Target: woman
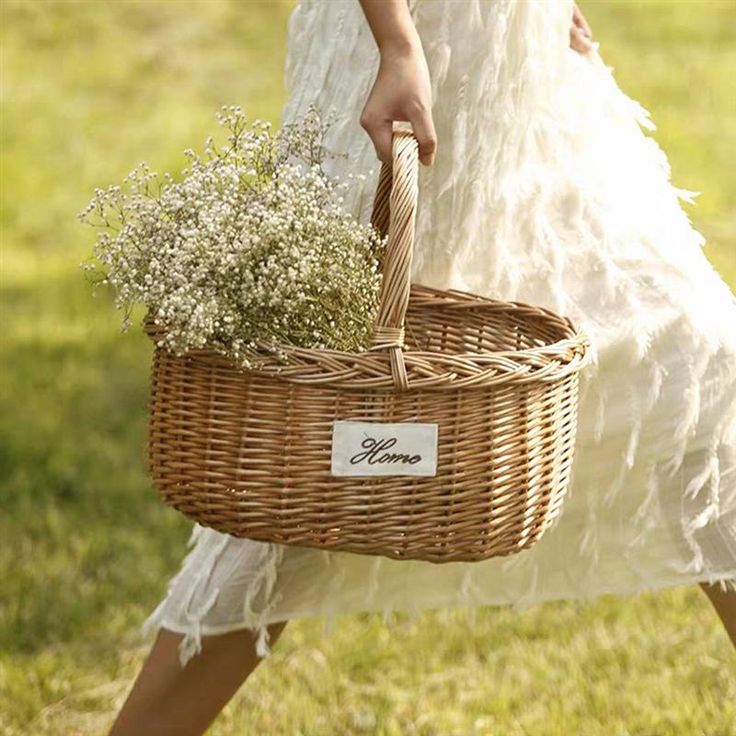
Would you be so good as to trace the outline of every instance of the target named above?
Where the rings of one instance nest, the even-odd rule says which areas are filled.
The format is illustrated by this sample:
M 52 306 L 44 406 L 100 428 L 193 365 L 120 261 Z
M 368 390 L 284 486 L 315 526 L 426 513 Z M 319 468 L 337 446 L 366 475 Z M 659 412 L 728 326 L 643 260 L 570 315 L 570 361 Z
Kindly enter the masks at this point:
M 562 516 L 533 549 L 508 558 L 440 565 L 268 544 L 231 538 L 196 526 L 192 550 L 165 599 L 147 622 L 159 635 L 112 734 L 201 734 L 276 639 L 290 617 L 354 612 L 511 603 L 517 610 L 544 600 L 593 597 L 604 592 L 628 593 L 686 583 L 700 583 L 713 602 L 732 640 L 736 637 L 736 301 L 700 250 L 702 242 L 678 204 L 688 194 L 670 186 L 666 157 L 639 126 L 651 127 L 645 111 L 621 92 L 597 52 L 588 24 L 570 0 L 365 0 L 303 1 L 290 17 L 285 122 L 303 114 L 309 105 L 337 112 L 327 143 L 352 157 L 333 166 L 367 172 L 390 158 L 392 121 L 409 120 L 418 138 L 422 164 L 413 277 L 416 282 L 538 304 L 569 316 L 592 337 L 593 363 L 581 378 L 580 416 L 573 478 Z M 354 188 L 348 205 L 363 221 L 369 216 L 375 178 Z

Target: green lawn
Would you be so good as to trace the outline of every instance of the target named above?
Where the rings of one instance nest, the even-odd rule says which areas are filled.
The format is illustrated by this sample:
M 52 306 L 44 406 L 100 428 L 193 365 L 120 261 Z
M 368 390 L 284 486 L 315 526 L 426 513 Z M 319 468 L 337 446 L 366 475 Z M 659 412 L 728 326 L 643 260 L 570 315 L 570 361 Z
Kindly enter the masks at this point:
M 123 698 L 145 652 L 137 637 L 138 625 L 159 599 L 182 554 L 190 525 L 158 501 L 146 476 L 144 455 L 150 344 L 140 331 L 119 335 L 119 318 L 107 293 L 93 298 L 78 263 L 88 255 L 93 235 L 74 219 L 94 187 L 120 180 L 139 159 L 163 170 L 181 165 L 183 148 L 198 144 L 213 127 L 213 111 L 224 103 L 239 103 L 254 116 L 276 120 L 281 105 L 285 25 L 291 3 L 216 0 L 78 1 L 6 0 L 2 6 L 2 300 L 3 344 L 0 417 L 1 498 L 0 537 L 0 734 L 102 734 Z M 465 610 L 428 611 L 399 635 L 390 635 L 377 614 L 345 617 L 323 638 L 321 618 L 290 623 L 269 662 L 261 667 L 212 729 L 212 734 L 268 734 L 485 735 L 726 736 L 736 732 L 736 658 L 708 603 L 698 590 L 681 588 L 624 599 L 605 596 L 591 603 L 550 603 L 517 616 L 502 608 L 477 610 L 474 625 Z M 736 55 L 733 3 L 703 0 L 651 2 L 590 2 L 582 4 L 623 89 L 652 111 L 657 138 L 670 155 L 675 185 L 704 192 L 689 214 L 708 239 L 707 254 L 733 287 L 736 282 L 736 168 L 736 110 L 731 92 Z

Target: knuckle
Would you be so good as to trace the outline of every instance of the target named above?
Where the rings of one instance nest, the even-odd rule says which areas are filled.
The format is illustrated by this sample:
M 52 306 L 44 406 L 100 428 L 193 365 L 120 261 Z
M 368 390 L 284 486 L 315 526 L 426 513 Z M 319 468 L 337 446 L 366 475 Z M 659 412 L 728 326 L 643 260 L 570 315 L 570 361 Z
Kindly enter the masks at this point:
M 363 113 L 360 118 L 360 126 L 366 130 L 369 130 L 373 128 L 374 124 L 374 120 L 373 116 L 369 113 Z
M 407 102 L 407 112 L 412 115 L 423 115 L 427 113 L 428 109 L 422 100 L 414 98 Z

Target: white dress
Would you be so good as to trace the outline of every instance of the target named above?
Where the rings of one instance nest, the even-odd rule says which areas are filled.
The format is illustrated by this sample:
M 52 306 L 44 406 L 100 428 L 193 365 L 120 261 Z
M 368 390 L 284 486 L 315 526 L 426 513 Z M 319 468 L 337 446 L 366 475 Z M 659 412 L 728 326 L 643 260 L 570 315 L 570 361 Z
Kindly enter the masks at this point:
M 517 610 L 552 599 L 589 599 L 603 593 L 626 594 L 700 581 L 736 586 L 736 299 L 702 253 L 703 237 L 692 227 L 678 200 L 694 193 L 672 187 L 666 155 L 641 128 L 653 128 L 646 110 L 620 90 L 596 50 L 583 56 L 568 47 L 573 0 L 411 0 L 410 6 L 430 67 L 438 148 L 434 166 L 421 169 L 413 281 L 546 306 L 570 317 L 588 333 L 593 345 L 593 361 L 582 374 L 579 425 L 571 485 L 561 515 L 534 548 L 515 555 L 481 562 L 436 564 L 272 544 L 234 538 L 195 525 L 191 550 L 165 598 L 144 625 L 144 633 L 163 627 L 185 634 L 180 650 L 182 663 L 199 650 L 202 635 L 252 627 L 260 656 L 269 654 L 267 623 L 321 614 L 329 626 L 336 615 L 362 611 L 408 611 L 414 615 L 426 608 L 511 604 Z M 328 138 L 331 149 L 351 154 L 334 164 L 335 172 L 369 173 L 366 183 L 356 185 L 347 206 L 367 222 L 378 169 L 372 144 L 357 122 L 377 69 L 377 50 L 357 0 L 302 0 L 289 20 L 284 122 L 302 115 L 310 104 L 337 116 Z

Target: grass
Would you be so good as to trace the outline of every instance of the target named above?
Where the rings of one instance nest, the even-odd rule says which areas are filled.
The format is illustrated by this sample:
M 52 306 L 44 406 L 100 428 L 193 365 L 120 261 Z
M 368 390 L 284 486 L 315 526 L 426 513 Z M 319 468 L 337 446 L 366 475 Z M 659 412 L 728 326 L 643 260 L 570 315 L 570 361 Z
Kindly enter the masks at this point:
M 181 150 L 204 139 L 213 126 L 212 112 L 222 103 L 239 103 L 256 117 L 277 120 L 283 97 L 281 81 L 288 2 L 169 1 L 109 2 L 6 0 L 2 7 L 2 283 L 3 355 L 0 388 L 0 539 L 0 732 L 6 735 L 102 734 L 119 706 L 146 652 L 137 638 L 137 627 L 163 593 L 167 579 L 177 569 L 190 525 L 156 499 L 146 476 L 144 455 L 150 345 L 141 333 L 118 334 L 119 320 L 108 294 L 92 297 L 77 263 L 89 254 L 91 235 L 74 220 L 94 187 L 118 180 L 140 159 L 162 170 L 181 165 Z M 500 734 L 642 736 L 736 734 L 736 658 L 706 599 L 695 589 L 678 588 L 626 598 L 603 596 L 592 603 L 549 603 L 519 615 L 500 608 L 478 609 L 474 623 L 464 609 L 428 611 L 393 635 L 374 614 L 343 617 L 329 637 L 323 637 L 320 618 L 290 622 L 269 664 L 262 666 L 213 727 L 212 734 L 375 734 L 380 736 Z M 733 287 L 736 281 L 733 241 L 736 230 L 736 108 L 728 92 L 736 59 L 736 36 L 729 2 L 589 2 L 584 8 L 622 88 L 651 110 L 678 186 L 704 192 L 690 216 L 709 240 L 705 252 Z

